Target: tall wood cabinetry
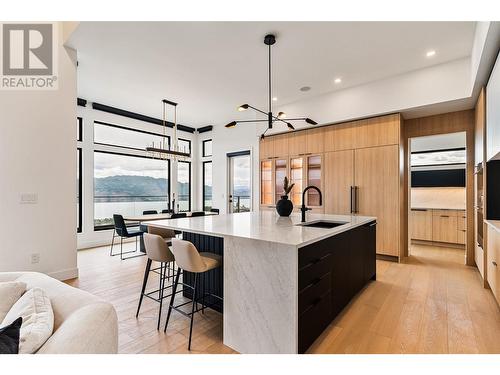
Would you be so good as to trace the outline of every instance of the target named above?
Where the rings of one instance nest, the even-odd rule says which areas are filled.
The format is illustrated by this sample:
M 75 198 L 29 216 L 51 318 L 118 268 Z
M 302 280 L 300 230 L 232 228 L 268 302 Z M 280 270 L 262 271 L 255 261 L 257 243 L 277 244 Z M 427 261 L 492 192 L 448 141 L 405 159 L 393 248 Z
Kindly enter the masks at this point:
M 355 214 L 377 217 L 377 253 L 396 257 L 400 256 L 400 221 L 402 205 L 402 162 L 400 155 L 401 120 L 399 113 L 380 117 L 288 133 L 289 179 L 296 184 L 291 196 L 294 206 L 301 205 L 301 191 L 308 185 L 318 186 L 323 194 L 323 205 L 319 207 L 319 197 L 313 189 L 309 190 L 306 202 L 315 211 L 330 214 Z M 271 160 L 276 156 L 267 154 L 266 145 L 261 156 L 261 162 Z M 270 137 L 260 143 L 269 142 Z

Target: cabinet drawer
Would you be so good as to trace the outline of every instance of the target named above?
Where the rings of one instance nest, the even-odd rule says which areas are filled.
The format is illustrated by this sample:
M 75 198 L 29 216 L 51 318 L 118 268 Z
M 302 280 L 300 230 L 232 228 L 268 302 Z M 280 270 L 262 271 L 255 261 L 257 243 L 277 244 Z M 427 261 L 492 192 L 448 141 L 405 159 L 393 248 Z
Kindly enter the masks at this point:
M 304 353 L 307 349 L 329 324 L 332 318 L 332 302 L 331 293 L 327 292 L 316 300 L 313 304 L 309 305 L 299 317 L 298 324 L 298 349 L 299 353 Z
M 300 248 L 298 258 L 299 272 L 303 268 L 311 263 L 316 263 L 324 259 L 327 254 L 331 253 L 330 246 L 323 241 L 319 241 L 310 245 Z
M 457 232 L 457 243 L 460 244 L 465 244 L 466 242 L 466 231 L 464 228 L 463 230 L 459 229 Z
M 299 281 L 299 291 L 300 291 L 308 286 L 312 283 L 315 283 L 325 275 L 330 272 L 331 268 L 331 260 L 332 258 L 331 253 L 327 253 L 317 260 L 312 261 L 303 267 L 299 269 L 299 273 L 298 277 Z
M 457 216 L 441 215 L 433 215 L 433 228 L 432 235 L 433 241 L 440 242 L 453 243 L 457 243 Z
M 459 213 L 457 217 L 457 220 L 458 230 L 466 230 L 466 219 L 465 214 L 461 214 Z
M 457 210 L 432 210 L 433 216 L 442 216 L 457 217 Z
M 299 291 L 299 316 L 304 312 L 320 298 L 327 293 L 331 291 L 331 271 L 321 277 L 314 280 Z

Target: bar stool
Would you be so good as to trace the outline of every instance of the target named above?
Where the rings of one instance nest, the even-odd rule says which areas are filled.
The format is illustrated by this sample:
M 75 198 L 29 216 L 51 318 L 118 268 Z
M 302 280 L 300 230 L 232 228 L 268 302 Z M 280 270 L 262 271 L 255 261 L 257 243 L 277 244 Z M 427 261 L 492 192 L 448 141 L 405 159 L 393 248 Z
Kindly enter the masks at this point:
M 197 304 L 200 300 L 198 297 L 198 275 L 204 273 L 221 266 L 222 261 L 222 257 L 216 254 L 207 252 L 199 253 L 195 246 L 191 242 L 174 238 L 172 238 L 172 246 L 171 250 L 174 255 L 178 268 L 172 293 L 166 322 L 164 332 L 166 331 L 172 310 L 173 308 L 184 316 L 191 317 L 188 348 L 189 351 L 191 347 L 191 343 L 193 324 L 194 313 L 205 309 L 204 299 L 206 295 L 204 291 L 201 300 L 202 308 L 198 310 Z M 193 293 L 191 313 L 186 313 L 178 308 L 189 303 L 189 302 L 174 306 L 174 302 L 175 296 L 179 282 L 180 270 L 194 273 L 194 287 L 184 284 L 182 286 L 193 288 Z
M 157 328 L 159 331 L 163 299 L 171 295 L 164 296 L 165 284 L 165 280 L 167 280 L 174 277 L 174 273 L 170 274 L 170 270 L 174 268 L 169 267 L 170 263 L 174 262 L 175 258 L 169 248 L 169 239 L 166 239 L 157 234 L 145 233 L 143 235 L 147 259 L 146 267 L 136 316 L 136 319 L 139 314 L 143 298 L 145 296 L 160 303 L 158 317 Z M 159 289 L 146 293 L 145 291 L 149 275 L 150 272 L 158 269 L 151 269 L 153 260 L 160 263 L 160 272 Z M 158 292 L 158 300 L 152 295 Z M 172 285 L 166 287 L 172 287 Z

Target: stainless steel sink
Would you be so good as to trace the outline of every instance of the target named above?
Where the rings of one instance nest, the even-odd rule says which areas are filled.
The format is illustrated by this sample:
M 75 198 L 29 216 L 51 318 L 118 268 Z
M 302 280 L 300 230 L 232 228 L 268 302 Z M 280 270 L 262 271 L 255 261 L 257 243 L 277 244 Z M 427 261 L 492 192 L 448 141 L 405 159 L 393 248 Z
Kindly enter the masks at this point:
M 349 223 L 347 222 L 328 221 L 322 220 L 316 220 L 318 221 L 313 221 L 304 223 L 300 223 L 296 225 L 307 227 L 312 227 L 319 228 L 330 229 Z

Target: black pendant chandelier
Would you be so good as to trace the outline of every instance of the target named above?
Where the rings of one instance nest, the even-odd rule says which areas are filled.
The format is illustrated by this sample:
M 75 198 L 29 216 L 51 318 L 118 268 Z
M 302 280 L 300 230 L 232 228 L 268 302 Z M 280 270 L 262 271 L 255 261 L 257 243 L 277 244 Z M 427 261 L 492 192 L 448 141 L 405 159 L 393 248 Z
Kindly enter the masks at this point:
M 264 42 L 268 47 L 268 84 L 269 88 L 268 109 L 268 113 L 248 104 L 243 104 L 237 108 L 239 112 L 244 111 L 250 108 L 268 117 L 264 119 L 242 120 L 233 121 L 224 126 L 227 128 L 232 128 L 241 123 L 251 123 L 268 122 L 268 127 L 261 136 L 261 139 L 263 139 L 267 131 L 273 127 L 273 123 L 278 122 L 286 124 L 289 130 L 295 130 L 294 126 L 289 122 L 294 121 L 304 121 L 308 124 L 313 125 L 317 125 L 317 122 L 309 118 L 293 118 L 287 119 L 284 112 L 280 112 L 275 116 L 272 111 L 272 101 L 271 56 L 271 46 L 276 43 L 276 38 L 274 34 L 269 34 L 264 37 Z

